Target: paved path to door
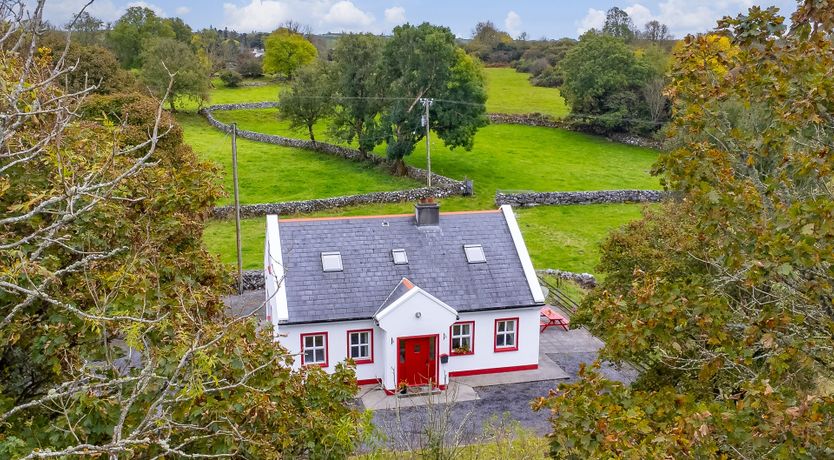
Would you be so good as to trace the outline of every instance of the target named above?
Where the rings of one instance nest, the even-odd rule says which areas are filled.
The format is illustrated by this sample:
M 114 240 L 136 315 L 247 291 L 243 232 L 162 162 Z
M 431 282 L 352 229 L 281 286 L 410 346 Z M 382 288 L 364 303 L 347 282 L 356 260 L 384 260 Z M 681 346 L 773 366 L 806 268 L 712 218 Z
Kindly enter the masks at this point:
M 467 391 L 465 400 L 452 401 L 448 396 L 432 398 L 432 404 L 404 406 L 374 411 L 373 420 L 382 433 L 388 437 L 390 446 L 399 449 L 408 449 L 420 445 L 419 437 L 424 431 L 424 427 L 432 421 L 437 424 L 439 419 L 447 426 L 446 431 L 451 435 L 460 437 L 464 441 L 477 441 L 486 422 L 504 418 L 517 421 L 523 426 L 543 435 L 549 431 L 548 412 L 534 412 L 531 408 L 531 402 L 540 397 L 546 396 L 550 390 L 558 387 L 559 383 L 576 381 L 580 363 L 592 363 L 596 358 L 598 350 L 603 346 L 601 341 L 583 329 L 566 331 L 556 328 L 550 328 L 541 334 L 541 353 L 564 373 L 565 378 L 504 383 L 497 377 L 491 385 L 488 381 L 489 375 L 477 376 L 484 379 L 472 387 L 474 396 Z M 602 372 L 610 378 L 630 383 L 637 375 L 632 369 L 620 369 L 610 365 L 603 365 Z

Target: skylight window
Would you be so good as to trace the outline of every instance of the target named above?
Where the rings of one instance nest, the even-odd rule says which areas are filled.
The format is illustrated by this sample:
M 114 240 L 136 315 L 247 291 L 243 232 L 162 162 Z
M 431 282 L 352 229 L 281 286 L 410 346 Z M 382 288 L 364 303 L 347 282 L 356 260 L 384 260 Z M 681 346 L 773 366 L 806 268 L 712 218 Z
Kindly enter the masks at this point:
M 324 272 L 334 272 L 343 271 L 343 268 L 341 254 L 338 252 L 322 252 L 321 255 L 322 264 L 322 268 Z
M 407 254 L 405 249 L 393 249 L 392 251 L 393 261 L 395 265 L 407 265 L 408 261 Z
M 477 245 L 464 245 L 464 250 L 468 263 L 473 264 L 486 262 L 485 255 L 481 244 Z

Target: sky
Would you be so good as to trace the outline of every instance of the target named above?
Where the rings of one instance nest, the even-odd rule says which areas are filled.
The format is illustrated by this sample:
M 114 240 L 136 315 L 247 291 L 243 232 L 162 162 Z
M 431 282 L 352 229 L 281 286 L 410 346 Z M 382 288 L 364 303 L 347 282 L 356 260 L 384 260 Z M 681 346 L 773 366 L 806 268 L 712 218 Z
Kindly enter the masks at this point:
M 617 6 L 627 11 L 638 27 L 654 19 L 668 25 L 674 37 L 710 30 L 721 17 L 745 12 L 751 5 L 778 6 L 787 17 L 795 8 L 796 0 L 648 0 L 616 2 L 608 1 L 525 0 L 505 1 L 481 0 L 402 0 L 394 1 L 372 0 L 158 0 L 138 1 L 116 0 L 95 0 L 88 11 L 106 22 L 113 22 L 130 6 L 146 6 L 166 17 L 180 17 L 195 30 L 210 26 L 233 29 L 241 32 L 270 31 L 289 19 L 310 26 L 315 33 L 336 32 L 361 32 L 387 33 L 398 24 L 428 22 L 449 27 L 458 37 L 471 37 L 476 22 L 489 20 L 515 37 L 525 31 L 530 39 L 576 37 L 588 29 L 602 27 L 607 9 Z M 45 16 L 54 24 L 64 24 L 87 0 L 47 0 Z

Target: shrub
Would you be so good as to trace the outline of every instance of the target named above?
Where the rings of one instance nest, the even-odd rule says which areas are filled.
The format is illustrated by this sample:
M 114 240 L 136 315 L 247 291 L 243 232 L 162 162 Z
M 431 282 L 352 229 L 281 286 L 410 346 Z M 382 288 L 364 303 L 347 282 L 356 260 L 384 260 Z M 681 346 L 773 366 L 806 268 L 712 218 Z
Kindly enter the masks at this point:
M 227 69 L 219 73 L 219 77 L 227 87 L 236 87 L 239 85 L 243 78 L 240 73 L 236 72 L 237 71 Z

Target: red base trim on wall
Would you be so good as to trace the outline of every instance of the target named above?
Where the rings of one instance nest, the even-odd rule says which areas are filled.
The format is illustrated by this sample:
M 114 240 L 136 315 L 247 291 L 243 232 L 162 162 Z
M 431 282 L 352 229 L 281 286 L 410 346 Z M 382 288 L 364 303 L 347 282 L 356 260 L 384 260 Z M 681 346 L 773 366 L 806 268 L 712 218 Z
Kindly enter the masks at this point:
M 461 371 L 449 372 L 449 377 L 458 377 L 478 375 L 487 374 L 508 372 L 530 370 L 534 370 L 538 368 L 538 364 L 533 364 L 529 365 L 513 366 L 508 367 L 496 368 L 478 369 Z
M 380 383 L 380 379 L 357 379 L 357 385 L 365 385 L 376 384 Z

